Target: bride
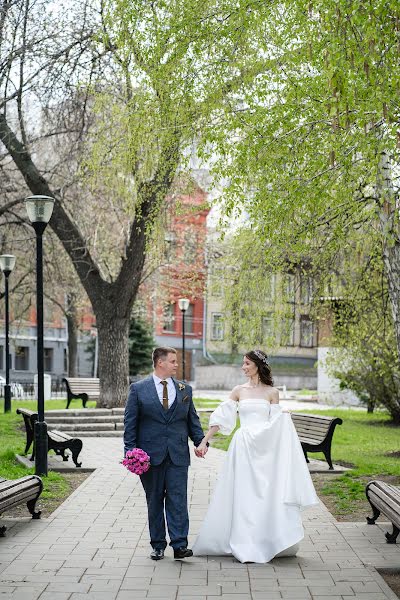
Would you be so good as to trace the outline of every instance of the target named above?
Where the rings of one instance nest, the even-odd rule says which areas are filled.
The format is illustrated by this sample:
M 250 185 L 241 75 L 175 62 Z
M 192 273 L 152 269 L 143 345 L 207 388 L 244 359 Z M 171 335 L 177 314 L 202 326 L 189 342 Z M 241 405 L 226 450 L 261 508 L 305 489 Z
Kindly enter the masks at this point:
M 222 402 L 211 415 L 209 430 L 197 450 L 204 455 L 209 441 L 217 431 L 228 436 L 235 429 L 238 411 L 241 424 L 232 439 L 205 518 L 193 548 L 194 555 L 233 555 L 241 562 L 265 563 L 277 556 L 295 555 L 304 534 L 300 512 L 304 508 L 319 504 L 298 437 L 289 413 L 283 411 L 279 404 L 279 392 L 273 385 L 271 371 L 266 354 L 259 349 L 245 353 L 242 369 L 250 381 L 233 389 L 229 400 Z

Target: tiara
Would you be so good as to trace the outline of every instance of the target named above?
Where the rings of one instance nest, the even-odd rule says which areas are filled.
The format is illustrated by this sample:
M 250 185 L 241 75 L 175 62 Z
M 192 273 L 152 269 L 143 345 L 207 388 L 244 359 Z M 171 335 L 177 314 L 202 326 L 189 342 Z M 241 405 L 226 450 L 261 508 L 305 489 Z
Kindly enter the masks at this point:
M 269 366 L 268 360 L 266 356 L 259 350 L 254 350 L 254 354 L 263 362 L 267 365 Z

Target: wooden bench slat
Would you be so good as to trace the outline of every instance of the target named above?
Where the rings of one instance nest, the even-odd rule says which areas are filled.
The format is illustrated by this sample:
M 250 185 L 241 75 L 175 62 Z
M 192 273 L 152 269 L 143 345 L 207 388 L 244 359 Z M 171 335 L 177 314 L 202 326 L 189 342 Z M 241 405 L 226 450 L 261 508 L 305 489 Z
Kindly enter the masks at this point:
M 392 511 L 395 515 L 397 512 L 397 518 L 400 519 L 400 507 L 398 503 L 392 501 L 388 498 L 384 498 L 377 496 L 372 492 L 370 492 L 370 499 L 378 508 L 382 508 L 383 512 Z
M 398 500 L 399 499 L 394 499 L 387 495 L 381 490 L 380 490 L 376 488 L 370 490 L 370 499 L 375 498 L 373 499 L 377 502 L 378 500 L 383 503 L 386 504 L 394 510 L 396 511 L 396 509 L 400 511 L 400 504 Z
M 310 419 L 313 420 L 317 420 L 322 422 L 326 421 L 330 422 L 336 418 L 337 417 L 326 416 L 322 415 L 318 415 L 311 413 L 310 414 L 306 413 L 292 412 L 292 417 L 298 418 L 304 420 Z
M 299 437 L 301 443 L 305 444 L 308 446 L 319 446 L 323 443 L 324 439 L 318 440 L 317 440 L 314 438 Z
M 30 499 L 35 496 L 38 492 L 38 486 L 36 489 L 26 490 L 23 494 L 22 492 L 16 496 L 10 497 L 12 498 L 6 497 L 0 500 L 0 513 L 4 511 L 7 507 L 10 508 L 25 503 Z
M 309 428 L 325 432 L 329 430 L 330 426 L 330 422 L 329 424 L 322 423 L 324 424 L 320 424 L 317 422 L 307 422 L 298 420 L 294 420 L 295 425 L 296 427 L 300 427 Z
M 309 433 L 315 435 L 322 436 L 320 435 L 324 436 L 328 433 L 329 429 L 325 429 L 323 430 L 319 428 L 314 428 L 310 426 L 306 426 L 295 424 L 295 427 L 298 433 Z
M 316 434 L 312 432 L 308 431 L 297 431 L 299 438 L 303 439 L 307 438 L 307 439 L 312 441 L 319 442 L 318 443 L 326 438 L 326 435 Z
M 386 494 L 387 494 L 395 499 L 397 499 L 400 504 L 400 488 L 392 485 L 390 484 L 385 484 L 383 485 L 374 485 L 374 489 L 377 488 L 381 490 Z

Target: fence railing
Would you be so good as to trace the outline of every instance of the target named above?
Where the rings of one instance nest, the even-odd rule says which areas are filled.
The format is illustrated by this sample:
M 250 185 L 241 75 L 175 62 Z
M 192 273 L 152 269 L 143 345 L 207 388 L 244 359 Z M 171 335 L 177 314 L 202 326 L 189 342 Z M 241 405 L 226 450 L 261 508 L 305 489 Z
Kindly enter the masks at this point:
M 12 397 L 16 399 L 36 399 L 36 388 L 33 381 L 31 382 L 24 382 L 20 383 L 14 382 L 10 383 Z M 61 379 L 56 378 L 51 380 L 51 398 L 66 398 L 66 393 L 65 386 L 61 384 Z M 0 397 L 4 397 L 4 389 L 5 383 L 0 381 Z

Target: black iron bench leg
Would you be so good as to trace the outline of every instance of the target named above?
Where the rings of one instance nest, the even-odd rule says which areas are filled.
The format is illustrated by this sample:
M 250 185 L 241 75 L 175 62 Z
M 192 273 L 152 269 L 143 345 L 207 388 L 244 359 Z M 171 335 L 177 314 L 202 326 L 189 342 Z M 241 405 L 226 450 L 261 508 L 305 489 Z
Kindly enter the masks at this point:
M 71 451 L 72 455 L 72 459 L 76 467 L 81 467 L 82 463 L 78 461 L 78 457 L 82 449 L 83 444 L 82 440 L 78 439 L 74 439 L 70 444 L 69 447 Z
M 334 469 L 331 457 L 331 448 L 329 447 L 325 450 L 323 450 L 323 453 L 327 462 L 329 466 L 329 470 L 334 470 Z
M 0 526 L 0 537 L 5 537 L 7 529 L 7 527 L 5 526 Z
M 396 542 L 397 537 L 400 532 L 400 529 L 394 525 L 393 524 L 393 529 L 392 533 L 387 532 L 385 535 L 388 544 L 395 544 Z
M 88 394 L 86 393 L 79 394 L 75 395 L 71 393 L 67 392 L 67 404 L 66 409 L 68 409 L 72 400 L 75 399 L 82 399 L 82 404 L 83 408 L 86 408 L 86 404 L 88 400 Z
M 309 463 L 309 461 L 308 457 L 307 452 L 302 445 L 302 448 L 306 462 Z
M 370 524 L 375 524 L 376 520 L 377 520 L 381 513 L 381 511 L 376 508 L 370 501 L 368 497 L 367 498 L 371 506 L 373 512 L 373 516 L 371 517 L 366 517 L 367 523 Z
M 27 437 L 25 449 L 24 454 L 26 455 L 28 452 L 31 445 L 33 441 L 33 433 L 29 431 L 27 431 L 26 435 Z
M 27 502 L 27 507 L 29 511 L 32 516 L 32 519 L 40 519 L 41 513 L 41 511 L 35 511 L 35 506 L 38 499 L 38 497 L 33 499 L 32 499 Z

